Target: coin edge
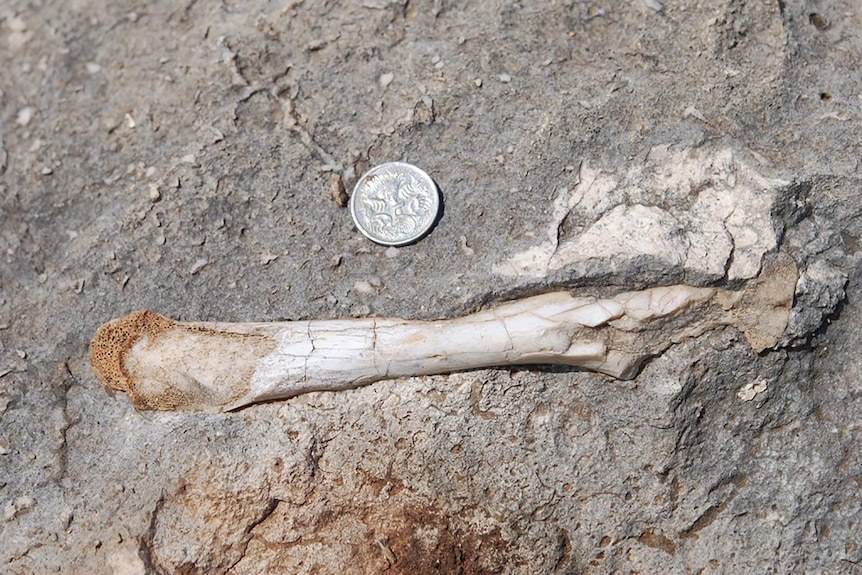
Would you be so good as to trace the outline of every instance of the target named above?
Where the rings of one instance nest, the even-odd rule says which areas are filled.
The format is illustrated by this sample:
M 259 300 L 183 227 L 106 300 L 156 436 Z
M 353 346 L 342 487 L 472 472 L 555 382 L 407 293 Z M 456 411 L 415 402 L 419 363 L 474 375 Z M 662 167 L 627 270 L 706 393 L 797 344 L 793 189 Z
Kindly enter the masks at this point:
M 375 243 L 389 247 L 400 247 L 411 244 L 420 240 L 432 230 L 439 216 L 441 200 L 441 193 L 439 187 L 430 175 L 421 168 L 413 164 L 395 161 L 376 165 L 365 172 L 357 181 L 352 190 L 349 204 L 352 219 L 357 230 L 364 236 Z M 433 217 L 427 227 L 419 233 L 414 235 L 407 239 L 395 241 L 384 240 L 375 237 L 360 224 L 356 215 L 355 199 L 360 186 L 373 172 L 384 169 L 388 166 L 405 166 L 411 171 L 417 171 L 430 185 L 434 193 L 434 207 L 431 211 Z

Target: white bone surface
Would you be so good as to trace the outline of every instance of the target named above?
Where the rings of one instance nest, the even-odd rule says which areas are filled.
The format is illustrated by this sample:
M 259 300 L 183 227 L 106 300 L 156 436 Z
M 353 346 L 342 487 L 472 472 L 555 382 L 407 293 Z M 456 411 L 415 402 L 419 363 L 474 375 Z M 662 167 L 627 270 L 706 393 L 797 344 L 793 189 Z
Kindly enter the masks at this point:
M 137 408 L 180 409 L 231 410 L 259 401 L 287 398 L 311 391 L 348 389 L 381 380 L 518 364 L 555 364 L 581 367 L 623 379 L 634 377 L 645 359 L 660 353 L 672 344 L 724 325 L 736 325 L 758 352 L 775 344 L 787 324 L 796 276 L 795 267 L 785 259 L 742 291 L 674 285 L 621 293 L 609 298 L 577 297 L 567 292 L 555 292 L 517 300 L 459 318 L 434 321 L 371 318 L 260 323 L 180 323 L 144 310 L 102 326 L 92 345 L 92 360 L 95 372 L 110 387 L 129 392 Z

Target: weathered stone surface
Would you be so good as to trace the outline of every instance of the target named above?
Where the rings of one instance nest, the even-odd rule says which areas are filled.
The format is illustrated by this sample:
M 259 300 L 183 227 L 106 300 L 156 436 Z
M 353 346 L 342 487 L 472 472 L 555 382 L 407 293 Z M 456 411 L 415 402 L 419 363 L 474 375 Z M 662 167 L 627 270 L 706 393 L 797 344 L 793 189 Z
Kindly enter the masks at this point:
M 0 569 L 12 573 L 391 573 L 853 572 L 862 561 L 859 448 L 862 387 L 859 239 L 862 235 L 858 145 L 862 13 L 854 2 L 506 2 L 105 2 L 44 3 L 10 0 L 0 10 Z M 734 289 L 760 272 L 765 255 L 789 254 L 801 270 L 789 327 L 779 348 L 755 354 L 734 328 L 717 329 L 666 349 L 632 382 L 566 369 L 492 369 L 380 383 L 346 392 L 312 394 L 220 415 L 135 412 L 125 396 L 108 394 L 88 369 L 88 344 L 99 324 L 137 309 L 150 308 L 182 321 L 265 321 L 374 315 L 423 319 L 460 315 L 504 298 L 572 287 L 600 295 L 678 283 Z M 434 232 L 416 245 L 392 251 L 366 242 L 330 196 L 334 174 L 349 188 L 367 167 L 391 159 L 414 162 L 438 180 L 446 210 Z
M 730 148 L 701 145 L 695 148 L 670 151 L 667 143 L 650 149 L 645 161 L 622 169 L 620 174 L 603 172 L 582 163 L 578 182 L 569 193 L 564 188 L 555 201 L 554 218 L 548 230 L 548 240 L 515 255 L 495 268 L 500 274 L 517 278 L 557 276 L 580 278 L 599 277 L 637 266 L 639 261 L 648 260 L 665 274 L 681 274 L 692 282 L 749 279 L 758 275 L 762 256 L 777 248 L 777 235 L 772 218 L 779 189 L 788 185 L 786 181 L 765 178 L 739 160 Z

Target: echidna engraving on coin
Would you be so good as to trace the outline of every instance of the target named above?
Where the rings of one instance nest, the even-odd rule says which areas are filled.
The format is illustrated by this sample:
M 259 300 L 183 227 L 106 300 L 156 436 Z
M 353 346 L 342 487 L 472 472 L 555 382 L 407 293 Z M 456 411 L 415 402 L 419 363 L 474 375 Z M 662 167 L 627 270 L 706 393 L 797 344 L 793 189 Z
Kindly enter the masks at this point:
M 433 181 L 426 173 L 412 165 L 398 162 L 379 165 L 368 172 L 356 184 L 351 200 L 351 210 L 355 223 L 362 233 L 377 243 L 396 246 L 411 243 L 422 237 L 433 225 L 439 209 L 439 193 Z

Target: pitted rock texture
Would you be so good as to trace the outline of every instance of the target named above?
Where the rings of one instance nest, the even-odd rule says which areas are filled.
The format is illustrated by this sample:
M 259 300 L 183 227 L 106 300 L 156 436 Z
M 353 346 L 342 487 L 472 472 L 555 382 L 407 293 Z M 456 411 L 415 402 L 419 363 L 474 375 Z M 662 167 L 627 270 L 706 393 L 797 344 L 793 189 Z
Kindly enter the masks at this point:
M 18 574 L 297 573 L 853 573 L 862 561 L 859 449 L 862 387 L 859 239 L 862 235 L 859 165 L 862 13 L 855 2 L 632 1 L 347 2 L 123 1 L 30 2 L 7 0 L 0 13 L 0 571 Z M 88 367 L 89 343 L 100 324 L 138 309 L 152 309 L 180 321 L 248 321 L 373 316 L 425 319 L 457 316 L 508 297 L 584 287 L 600 295 L 678 283 L 734 289 L 759 273 L 765 256 L 789 254 L 800 269 L 789 327 L 778 347 L 755 355 L 736 329 L 716 330 L 666 349 L 628 383 L 570 369 L 492 369 L 387 382 L 345 392 L 314 393 L 229 414 L 140 414 L 123 394 L 109 395 Z M 436 179 L 444 197 L 444 215 L 430 235 L 413 246 L 390 250 L 365 241 L 330 190 L 338 177 L 347 190 L 368 167 L 387 161 L 415 162 Z

